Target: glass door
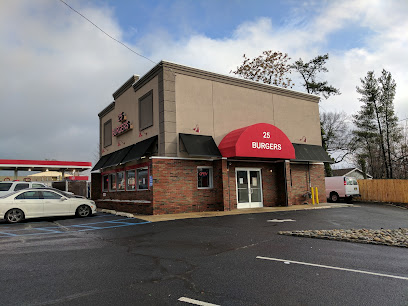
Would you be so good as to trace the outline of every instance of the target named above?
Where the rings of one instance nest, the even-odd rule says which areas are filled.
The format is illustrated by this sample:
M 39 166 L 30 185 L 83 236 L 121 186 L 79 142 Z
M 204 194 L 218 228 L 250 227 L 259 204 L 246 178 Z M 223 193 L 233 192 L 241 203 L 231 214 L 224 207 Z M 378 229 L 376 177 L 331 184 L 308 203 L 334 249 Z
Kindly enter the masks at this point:
M 248 169 L 236 168 L 236 175 L 237 183 L 236 181 L 237 191 L 237 208 L 248 208 L 261 207 L 263 206 L 262 199 L 262 194 L 261 173 L 260 169 Z

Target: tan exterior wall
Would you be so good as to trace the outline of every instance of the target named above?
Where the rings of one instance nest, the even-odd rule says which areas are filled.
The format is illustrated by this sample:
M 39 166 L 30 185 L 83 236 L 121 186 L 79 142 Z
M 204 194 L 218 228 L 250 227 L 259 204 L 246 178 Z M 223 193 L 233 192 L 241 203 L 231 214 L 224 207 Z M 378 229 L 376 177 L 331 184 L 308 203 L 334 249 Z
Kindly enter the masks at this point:
M 156 76 L 137 91 L 134 91 L 132 86 L 117 98 L 114 109 L 105 115 L 100 120 L 101 146 L 102 156 L 124 148 L 125 147 L 159 134 L 159 94 L 158 90 L 159 86 L 158 81 L 158 76 Z M 104 148 L 103 145 L 103 129 L 104 123 L 111 119 L 112 121 L 112 129 L 114 129 L 121 124 L 118 120 L 118 115 L 123 111 L 133 126 L 133 129 L 121 135 L 116 136 L 112 136 L 112 145 Z M 153 126 L 139 132 L 139 116 L 138 99 L 150 91 L 153 90 Z M 142 133 L 141 138 L 139 133 Z
M 284 132 L 293 143 L 303 143 L 311 145 L 321 145 L 319 113 L 318 103 L 253 89 L 223 83 L 191 76 L 177 74 L 175 87 L 177 122 L 177 133 L 184 133 L 195 134 L 194 128 L 198 127 L 200 135 L 211 135 L 218 145 L 226 134 L 236 129 L 258 123 L 268 123 L 276 126 Z

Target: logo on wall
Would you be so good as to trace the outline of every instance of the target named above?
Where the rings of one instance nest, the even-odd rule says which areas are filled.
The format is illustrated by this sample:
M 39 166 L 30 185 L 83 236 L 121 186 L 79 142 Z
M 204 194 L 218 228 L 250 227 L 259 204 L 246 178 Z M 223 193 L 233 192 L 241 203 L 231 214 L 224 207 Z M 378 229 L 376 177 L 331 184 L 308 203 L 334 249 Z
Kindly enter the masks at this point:
M 121 112 L 118 116 L 118 121 L 119 123 L 120 121 L 121 125 L 114 129 L 112 133 L 114 137 L 115 136 L 118 136 L 125 133 L 134 128 L 133 127 L 133 126 L 127 118 L 127 117 L 124 112 Z

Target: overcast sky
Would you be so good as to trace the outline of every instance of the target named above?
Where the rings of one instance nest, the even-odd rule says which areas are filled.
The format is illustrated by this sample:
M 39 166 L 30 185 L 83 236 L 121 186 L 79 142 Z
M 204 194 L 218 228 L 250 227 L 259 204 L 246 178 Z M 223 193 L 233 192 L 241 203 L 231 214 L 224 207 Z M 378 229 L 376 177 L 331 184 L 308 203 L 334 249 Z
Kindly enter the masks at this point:
M 350 115 L 359 110 L 360 106 L 355 88 L 371 69 L 379 76 L 383 68 L 391 72 L 397 84 L 395 110 L 400 119 L 408 118 L 408 0 L 330 1 L 290 1 L 240 1 L 193 0 L 165 1 L 85 1 L 63 0 L 112 36 L 155 62 L 166 60 L 227 75 L 241 63 L 243 54 L 253 58 L 265 50 L 284 51 L 294 60 L 301 58 L 307 61 L 320 54 L 329 53 L 328 72 L 320 77 L 341 90 L 342 94 L 321 102 L 321 111 L 344 111 Z M 58 0 L 0 1 L 0 65 L 1 69 L 0 92 L 0 159 L 49 159 L 96 162 L 98 142 L 98 113 L 113 100 L 112 93 L 134 74 L 143 75 L 155 64 L 138 56 L 111 39 Z

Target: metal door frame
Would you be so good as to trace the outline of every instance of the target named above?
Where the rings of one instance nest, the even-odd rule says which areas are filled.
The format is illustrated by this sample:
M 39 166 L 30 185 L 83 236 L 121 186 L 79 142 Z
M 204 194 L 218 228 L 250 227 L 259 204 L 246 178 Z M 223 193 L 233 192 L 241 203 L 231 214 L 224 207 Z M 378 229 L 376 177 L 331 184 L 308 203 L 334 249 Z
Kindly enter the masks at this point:
M 239 204 L 245 204 L 243 203 L 239 203 L 238 200 L 238 191 L 237 176 L 237 172 L 240 171 L 245 171 L 247 172 L 248 184 L 248 193 L 250 188 L 249 172 L 252 171 L 258 171 L 260 175 L 259 177 L 259 181 L 261 194 L 261 202 L 255 202 L 249 201 L 248 203 L 250 207 L 251 205 L 251 203 L 260 203 L 262 208 L 263 206 L 263 196 L 262 177 L 262 169 L 260 168 L 242 167 L 238 167 L 240 168 L 235 168 L 235 178 L 236 192 L 237 210 Z M 249 195 L 249 200 L 251 197 L 249 193 Z

